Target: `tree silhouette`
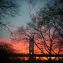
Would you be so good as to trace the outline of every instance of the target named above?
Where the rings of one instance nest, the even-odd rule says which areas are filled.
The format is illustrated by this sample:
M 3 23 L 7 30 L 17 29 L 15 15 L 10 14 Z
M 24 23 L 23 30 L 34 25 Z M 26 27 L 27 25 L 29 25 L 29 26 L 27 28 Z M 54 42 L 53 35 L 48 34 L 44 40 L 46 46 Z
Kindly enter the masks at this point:
M 11 39 L 14 40 L 21 40 L 25 39 L 28 40 L 28 43 L 31 38 L 33 34 L 34 35 L 34 39 L 33 37 L 34 43 L 38 48 L 41 52 L 43 54 L 47 54 L 51 55 L 48 57 L 46 58 L 50 60 L 51 60 L 52 57 L 51 56 L 52 54 L 59 54 L 63 45 L 62 42 L 63 44 L 63 9 L 62 4 L 63 6 L 63 1 L 61 0 L 56 0 L 52 1 L 52 5 L 51 3 L 48 3 L 45 7 L 40 9 L 40 11 L 38 11 L 36 15 L 31 16 L 32 20 L 32 22 L 28 23 L 29 27 L 27 28 L 19 27 L 16 32 L 15 30 L 11 35 Z M 41 39 L 40 45 L 42 45 L 42 47 L 37 44 L 39 43 L 36 43 L 36 40 L 40 39 Z M 54 50 L 58 48 L 59 51 L 58 52 Z M 56 59 L 55 57 L 54 61 Z M 45 52 L 46 50 L 46 53 Z
M 19 58 L 13 56 L 11 55 L 16 53 L 12 52 L 15 50 L 11 48 L 11 44 L 7 44 L 7 43 L 0 42 L 0 62 L 3 63 L 18 63 L 19 60 L 20 62 Z
M 42 39 L 42 41 L 44 45 L 44 47 L 48 53 L 49 54 L 51 55 L 52 53 L 55 54 L 59 54 L 60 52 L 61 46 L 60 48 L 61 45 L 58 45 L 63 42 L 62 37 L 63 39 L 63 14 L 62 16 L 63 12 L 63 9 L 62 4 L 63 6 L 63 1 L 61 0 L 54 0 L 50 2 L 54 2 L 52 3 L 48 3 L 43 9 L 42 7 L 38 13 L 37 11 L 36 17 L 34 14 L 32 17 L 32 22 L 28 23 L 29 26 L 36 31 L 38 32 L 36 33 L 40 33 L 39 34 Z M 57 53 L 52 49 L 56 49 L 57 47 L 59 50 L 59 52 Z M 51 56 L 49 59 L 51 60 Z M 50 44 L 47 44 L 48 43 Z M 63 46 L 63 45 L 62 45 L 62 46 Z

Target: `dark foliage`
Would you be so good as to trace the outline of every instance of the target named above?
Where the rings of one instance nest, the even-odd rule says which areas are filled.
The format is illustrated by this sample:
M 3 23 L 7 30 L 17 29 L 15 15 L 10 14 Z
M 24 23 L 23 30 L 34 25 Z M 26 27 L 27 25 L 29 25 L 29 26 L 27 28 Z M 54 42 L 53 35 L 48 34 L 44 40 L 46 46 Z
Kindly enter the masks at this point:
M 18 63 L 18 61 L 20 61 L 17 57 L 13 57 L 12 55 L 13 53 L 13 49 L 10 48 L 10 45 L 5 43 L 6 44 L 2 43 L 4 44 L 0 44 L 0 63 Z

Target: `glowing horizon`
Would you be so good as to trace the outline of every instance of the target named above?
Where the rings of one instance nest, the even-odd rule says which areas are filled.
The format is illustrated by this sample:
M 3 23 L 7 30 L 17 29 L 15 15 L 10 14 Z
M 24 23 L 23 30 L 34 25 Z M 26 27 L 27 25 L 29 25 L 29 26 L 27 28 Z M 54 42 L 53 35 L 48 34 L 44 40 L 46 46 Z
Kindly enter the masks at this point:
M 26 42 L 26 40 L 18 41 L 12 42 L 10 38 L 5 38 L 7 39 L 1 39 L 0 41 L 0 45 L 2 43 L 3 44 L 4 43 L 11 44 L 13 49 L 14 49 L 16 53 L 21 53 L 28 54 L 29 52 L 29 42 Z M 37 47 L 34 43 L 34 53 L 39 54 L 42 52 L 40 51 L 38 47 L 37 49 Z M 42 45 L 38 45 L 39 47 L 44 49 L 43 52 L 44 50 L 47 55 L 47 52 L 44 48 L 43 43 Z M 57 53 L 58 52 L 58 48 L 57 47 L 54 51 Z M 63 48 L 61 49 L 62 50 L 63 50 Z M 40 41 L 39 40 L 39 42 L 40 42 Z M 63 51 L 62 51 L 62 52 L 63 52 Z

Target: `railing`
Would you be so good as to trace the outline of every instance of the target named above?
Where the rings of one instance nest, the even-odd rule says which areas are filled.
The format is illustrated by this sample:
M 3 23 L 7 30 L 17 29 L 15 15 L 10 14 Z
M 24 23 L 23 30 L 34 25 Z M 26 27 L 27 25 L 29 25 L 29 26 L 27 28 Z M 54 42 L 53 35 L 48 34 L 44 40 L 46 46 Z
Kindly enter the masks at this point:
M 63 54 L 50 54 L 52 55 L 48 54 L 12 54 L 9 56 L 20 57 L 27 57 L 31 56 L 38 57 L 63 57 Z

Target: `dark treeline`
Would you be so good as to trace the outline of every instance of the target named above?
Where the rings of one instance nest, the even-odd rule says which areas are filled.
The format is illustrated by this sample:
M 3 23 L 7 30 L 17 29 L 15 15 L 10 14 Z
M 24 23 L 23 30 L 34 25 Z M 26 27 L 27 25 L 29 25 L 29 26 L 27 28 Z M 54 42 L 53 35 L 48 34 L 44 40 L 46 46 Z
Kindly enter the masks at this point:
M 40 63 L 44 62 L 42 63 L 52 62 L 50 63 L 57 62 L 55 63 L 63 62 L 63 60 L 62 62 L 63 58 L 61 61 L 61 59 L 54 61 L 56 60 L 41 60 L 40 58 L 36 60 L 37 59 L 33 59 L 27 60 L 18 58 L 18 57 L 13 56 L 11 55 L 16 53 L 13 53 L 13 48 L 12 50 L 10 46 L 12 45 L 4 43 L 0 45 L 0 62 L 3 63 Z

